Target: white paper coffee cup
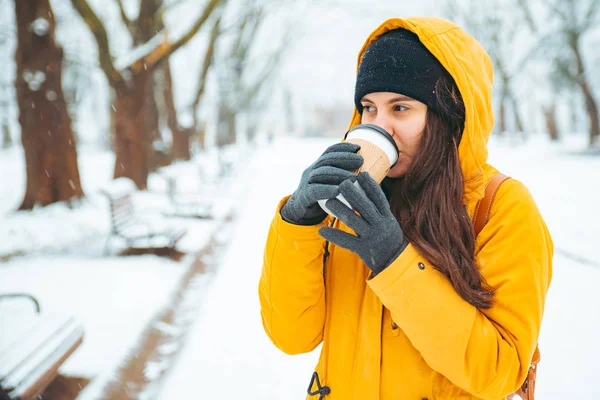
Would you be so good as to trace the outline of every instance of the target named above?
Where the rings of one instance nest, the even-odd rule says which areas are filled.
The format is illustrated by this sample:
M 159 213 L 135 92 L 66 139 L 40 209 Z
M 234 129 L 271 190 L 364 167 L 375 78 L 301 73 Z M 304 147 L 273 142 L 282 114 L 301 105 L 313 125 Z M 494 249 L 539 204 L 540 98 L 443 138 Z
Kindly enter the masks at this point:
M 345 141 L 354 143 L 362 146 L 357 153 L 364 157 L 364 162 L 360 169 L 353 171 L 357 174 L 364 171 L 368 172 L 378 183 L 381 183 L 393 165 L 397 162 L 399 153 L 397 146 L 390 135 L 382 128 L 378 126 L 369 124 L 359 124 L 352 128 L 346 135 Z M 327 208 L 325 204 L 328 199 L 323 199 L 318 202 L 322 209 L 334 217 L 336 216 Z M 348 207 L 352 208 L 345 198 L 341 194 L 336 197 Z M 357 181 L 353 184 L 362 191 Z

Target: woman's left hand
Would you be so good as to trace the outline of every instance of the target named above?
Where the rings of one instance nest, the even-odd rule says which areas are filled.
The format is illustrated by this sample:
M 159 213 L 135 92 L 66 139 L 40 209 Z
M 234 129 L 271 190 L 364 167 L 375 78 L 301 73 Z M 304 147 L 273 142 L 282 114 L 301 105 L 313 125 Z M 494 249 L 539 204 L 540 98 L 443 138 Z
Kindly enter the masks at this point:
M 349 180 L 342 182 L 339 187 L 340 192 L 352 207 L 352 210 L 336 198 L 328 200 L 326 205 L 342 222 L 355 231 L 356 235 L 350 234 L 339 229 L 328 227 L 319 228 L 319 234 L 325 239 L 336 245 L 355 252 L 372 271 L 374 275 L 380 273 L 398 257 L 407 246 L 402 229 L 391 211 L 385 195 L 377 182 L 366 172 L 360 172 L 357 179 L 364 193 Z

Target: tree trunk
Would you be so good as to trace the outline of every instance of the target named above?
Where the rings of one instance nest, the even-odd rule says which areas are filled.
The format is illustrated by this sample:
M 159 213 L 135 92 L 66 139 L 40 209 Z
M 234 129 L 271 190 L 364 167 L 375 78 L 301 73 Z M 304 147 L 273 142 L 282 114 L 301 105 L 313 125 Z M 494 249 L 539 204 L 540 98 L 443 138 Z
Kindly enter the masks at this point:
M 160 118 L 161 112 L 158 106 L 161 103 L 157 96 L 162 96 L 162 91 L 161 87 L 165 84 L 164 66 L 169 64 L 167 59 L 165 62 L 155 68 L 146 81 L 147 86 L 145 90 L 146 94 L 144 105 L 144 126 L 145 134 L 149 136 L 151 143 L 149 159 L 150 160 L 149 171 L 155 171 L 158 167 L 171 164 L 171 157 L 170 152 L 167 148 L 161 133 L 160 126 Z M 165 28 L 161 18 L 157 14 L 164 0 L 142 0 L 140 6 L 140 11 L 138 19 L 135 23 L 136 28 L 133 37 L 134 46 L 139 46 L 148 42 L 159 32 Z
M 515 123 L 515 125 L 517 132 L 518 133 L 525 137 L 526 135 L 522 117 L 516 100 L 514 94 L 511 93 L 509 98 L 513 111 Z
M 505 103 L 503 99 L 500 101 L 499 120 L 499 134 L 503 136 L 506 132 L 506 118 Z
M 12 147 L 13 145 L 12 139 L 9 126 L 7 122 L 3 122 L 1 126 L 2 134 L 2 148 L 5 149 Z
M 183 129 L 178 130 L 176 134 L 173 135 L 173 140 L 172 153 L 174 159 L 181 160 L 191 160 L 190 144 L 190 140 L 192 136 L 194 131 L 194 126 L 189 128 Z
M 63 50 L 55 43 L 55 20 L 48 0 L 15 0 L 18 44 L 15 54 L 16 70 L 16 78 L 15 82 L 21 129 L 21 139 L 25 154 L 27 182 L 25 196 L 18 210 L 31 210 L 37 205 L 45 206 L 60 201 L 67 201 L 83 196 L 77 162 L 76 145 L 71 128 L 71 120 L 68 113 L 62 89 L 62 70 Z
M 114 178 L 125 177 L 132 179 L 140 190 L 146 189 L 149 170 L 152 146 L 151 138 L 145 130 L 145 103 L 147 84 L 149 77 L 148 70 L 132 75 L 128 82 L 124 82 L 115 89 L 115 149 L 116 157 Z
M 294 113 L 293 106 L 293 100 L 291 91 L 287 88 L 284 93 L 284 104 L 285 114 L 286 130 L 288 135 L 293 135 L 296 130 L 296 126 Z
M 218 147 L 229 145 L 235 143 L 236 137 L 236 128 L 235 113 L 226 106 L 221 104 L 219 107 L 219 115 L 218 122 L 216 143 Z
M 542 111 L 544 115 L 546 121 L 546 125 L 547 131 L 552 141 L 557 141 L 559 138 L 559 133 L 556 118 L 556 105 L 554 101 L 552 104 L 547 107 L 542 105 Z
M 177 160 L 191 160 L 190 146 L 192 134 L 195 128 L 191 126 L 184 130 L 179 124 L 176 111 L 173 93 L 173 83 L 169 60 L 166 60 L 160 67 L 163 79 L 162 92 L 162 98 L 164 102 L 164 112 L 166 115 L 166 122 L 172 134 L 172 157 Z
M 195 128 L 200 149 L 205 150 L 206 148 L 206 129 L 205 127 L 199 128 Z
M 599 143 L 600 131 L 600 123 L 597 104 L 591 92 L 591 90 L 586 80 L 580 82 L 580 87 L 584 96 L 586 108 L 586 111 L 588 114 L 590 126 L 589 127 L 589 145 L 591 146 Z
M 257 128 L 256 125 L 251 123 L 247 127 L 247 137 L 248 143 L 252 143 L 255 141 L 257 132 Z
M 580 49 L 580 45 L 579 41 L 582 35 L 578 34 L 572 33 L 569 37 L 569 43 L 575 57 L 577 65 L 577 81 L 582 91 L 585 100 L 586 110 L 588 114 L 590 123 L 589 128 L 589 142 L 590 146 L 595 144 L 600 136 L 600 123 L 597 104 L 592 93 L 587 76 L 584 61 Z
M 502 85 L 499 109 L 499 125 L 500 135 L 504 135 L 507 131 L 506 118 L 506 106 L 508 90 L 507 86 L 509 81 L 504 77 Z

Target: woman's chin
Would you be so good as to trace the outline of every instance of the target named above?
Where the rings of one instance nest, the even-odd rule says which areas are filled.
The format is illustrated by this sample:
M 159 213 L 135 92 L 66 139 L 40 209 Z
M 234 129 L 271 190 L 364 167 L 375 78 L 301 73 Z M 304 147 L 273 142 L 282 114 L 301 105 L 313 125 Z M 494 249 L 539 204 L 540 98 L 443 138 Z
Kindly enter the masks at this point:
M 390 170 L 386 176 L 389 178 L 401 178 L 405 173 L 405 171 L 403 170 L 396 170 L 396 171 L 392 169 L 393 170 Z
M 402 178 L 406 172 L 406 168 L 403 167 L 405 166 L 396 165 L 395 167 L 389 170 L 386 176 L 389 178 Z

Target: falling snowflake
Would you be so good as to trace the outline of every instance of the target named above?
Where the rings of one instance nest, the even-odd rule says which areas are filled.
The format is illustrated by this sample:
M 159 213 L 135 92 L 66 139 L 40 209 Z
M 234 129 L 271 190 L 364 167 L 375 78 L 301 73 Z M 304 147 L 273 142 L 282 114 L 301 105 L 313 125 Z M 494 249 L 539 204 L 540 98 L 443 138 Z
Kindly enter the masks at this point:
M 50 23 L 46 19 L 42 18 L 38 18 L 30 24 L 30 30 L 34 32 L 37 36 L 45 36 L 48 32 L 50 27 Z
M 30 90 L 35 91 L 39 90 L 41 86 L 45 81 L 46 77 L 45 73 L 41 71 L 34 71 L 34 72 L 26 70 L 23 74 L 23 78 L 28 85 Z
M 50 90 L 46 92 L 46 97 L 49 101 L 53 102 L 53 101 L 57 100 L 58 97 L 56 92 L 52 90 Z

